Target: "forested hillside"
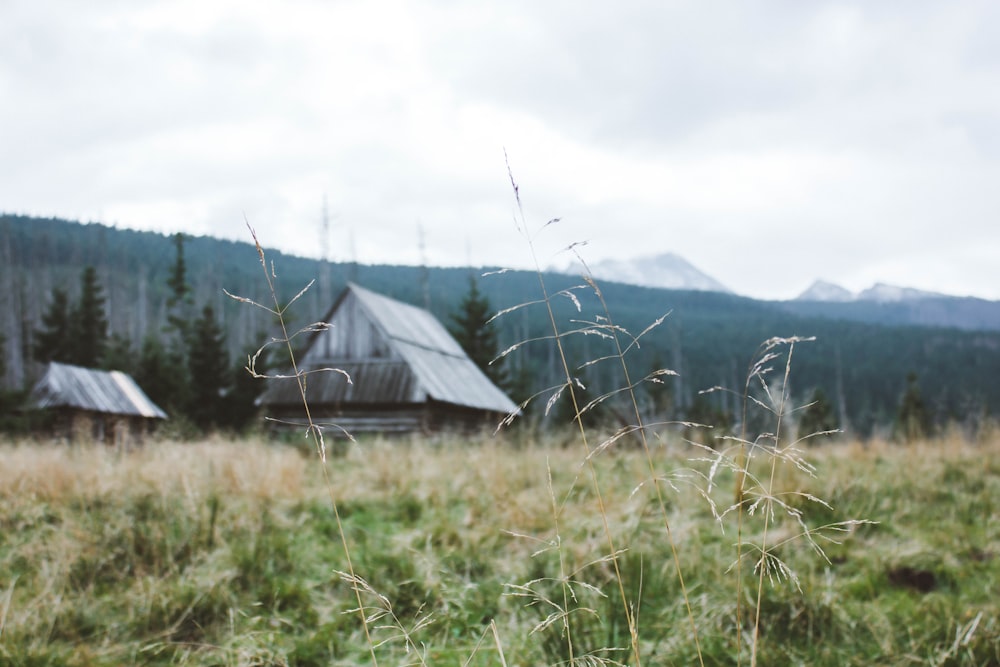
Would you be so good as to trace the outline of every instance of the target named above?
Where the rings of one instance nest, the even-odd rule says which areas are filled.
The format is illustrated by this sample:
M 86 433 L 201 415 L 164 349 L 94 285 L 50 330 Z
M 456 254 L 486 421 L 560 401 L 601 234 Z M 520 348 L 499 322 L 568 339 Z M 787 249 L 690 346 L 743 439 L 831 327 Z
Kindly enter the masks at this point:
M 791 382 L 792 395 L 805 404 L 821 389 L 838 421 L 861 434 L 893 425 L 910 373 L 918 379 L 909 391 L 919 391 L 923 407 L 938 426 L 953 422 L 971 426 L 1000 410 L 1000 332 L 885 325 L 790 313 L 778 305 L 725 294 L 651 289 L 607 283 L 601 287 L 613 321 L 636 334 L 663 315 L 668 316 L 627 354 L 633 381 L 656 368 L 673 368 L 679 375 L 641 395 L 646 408 L 664 416 L 725 420 L 738 411 L 738 395 L 718 392 L 702 396 L 699 391 L 718 384 L 741 392 L 750 358 L 761 342 L 773 336 L 815 336 L 817 340 L 797 348 Z M 144 347 L 155 341 L 167 347 L 179 317 L 194 328 L 210 306 L 227 368 L 264 342 L 273 323 L 266 312 L 227 298 L 223 290 L 266 303 L 270 298 L 254 246 L 243 243 L 200 237 L 183 239 L 182 252 L 188 292 L 179 303 L 172 280 L 179 259 L 176 237 L 59 220 L 4 215 L 0 217 L 0 260 L 4 268 L 0 292 L 0 332 L 4 339 L 3 385 L 11 392 L 29 388 L 42 368 L 33 355 L 56 289 L 63 290 L 71 302 L 80 298 L 81 276 L 91 266 L 103 291 L 104 311 L 120 364 L 135 373 Z M 405 301 L 426 305 L 446 323 L 469 291 L 469 278 L 483 270 L 329 264 L 268 251 L 280 295 L 287 300 L 313 279 L 318 281 L 290 311 L 298 327 L 321 318 L 348 280 Z M 523 345 L 505 360 L 517 399 L 558 382 L 557 361 L 551 341 L 540 340 Z M 513 271 L 478 278 L 478 286 L 496 311 L 541 298 L 538 275 Z M 540 306 L 528 306 L 496 320 L 500 348 L 551 334 L 546 313 Z M 557 313 L 564 331 L 607 316 L 589 286 L 575 289 L 580 311 L 570 298 L 557 297 Z M 594 397 L 623 383 L 620 364 L 603 362 L 580 369 L 580 378 Z M 610 341 L 594 335 L 572 335 L 565 338 L 573 363 L 580 364 L 613 352 Z M 550 293 L 584 284 L 578 277 L 548 274 L 543 277 Z M 265 245 L 282 232 L 264 227 L 258 230 Z

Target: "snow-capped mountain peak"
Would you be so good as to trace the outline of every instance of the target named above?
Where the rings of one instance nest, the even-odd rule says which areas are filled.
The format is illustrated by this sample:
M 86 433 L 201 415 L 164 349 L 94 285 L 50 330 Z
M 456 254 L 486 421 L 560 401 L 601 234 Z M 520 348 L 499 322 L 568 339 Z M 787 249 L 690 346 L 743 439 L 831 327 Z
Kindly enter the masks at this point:
M 902 287 L 881 283 L 877 283 L 872 287 L 864 290 L 855 297 L 859 300 L 882 302 L 896 302 L 939 297 L 945 296 L 938 293 L 920 290 L 914 288 Z
M 816 280 L 812 285 L 798 296 L 795 300 L 806 301 L 845 302 L 854 300 L 854 294 L 847 289 L 833 283 L 821 280 Z
M 608 259 L 588 265 L 595 279 L 647 287 L 688 290 L 731 292 L 726 286 L 698 269 L 683 258 L 673 253 L 665 253 L 659 255 L 640 257 L 627 260 Z M 565 273 L 578 273 L 578 266 L 566 268 Z
M 906 287 L 902 287 L 881 283 L 877 283 L 871 287 L 855 294 L 838 285 L 820 280 L 818 280 L 794 300 L 801 301 L 841 302 L 864 301 L 883 303 L 892 303 L 932 298 L 945 297 L 943 294 Z

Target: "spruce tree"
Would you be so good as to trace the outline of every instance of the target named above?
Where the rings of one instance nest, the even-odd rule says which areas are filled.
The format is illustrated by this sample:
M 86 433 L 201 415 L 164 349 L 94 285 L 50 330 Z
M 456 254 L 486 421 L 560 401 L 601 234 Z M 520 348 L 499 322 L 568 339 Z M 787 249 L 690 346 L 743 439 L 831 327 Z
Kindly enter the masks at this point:
M 929 412 L 922 398 L 916 374 L 911 372 L 907 378 L 907 387 L 901 399 L 896 421 L 896 436 L 907 442 L 917 441 L 931 434 L 931 421 Z
M 183 355 L 187 337 L 190 331 L 192 312 L 191 288 L 187 281 L 187 273 L 184 252 L 185 235 L 178 233 L 174 236 L 175 254 L 175 260 L 166 282 L 168 290 L 167 306 L 168 310 L 167 317 L 166 333 L 172 338 L 173 350 Z
M 175 249 L 175 258 L 166 281 L 168 294 L 166 322 L 162 330 L 165 342 L 149 341 L 145 344 L 142 364 L 146 379 L 160 396 L 161 407 L 177 416 L 188 415 L 193 404 L 192 399 L 193 389 L 191 385 L 189 350 L 191 343 L 192 309 L 191 288 L 187 281 L 187 273 L 184 251 L 185 236 L 178 232 L 173 238 Z
M 108 339 L 101 362 L 101 367 L 106 370 L 117 370 L 126 372 L 132 374 L 135 369 L 136 360 L 131 341 L 126 337 L 114 332 Z
M 177 233 L 173 238 L 175 249 L 175 260 L 166 283 L 169 289 L 168 306 L 172 308 L 188 301 L 191 290 L 191 286 L 187 283 L 186 270 L 186 264 L 184 256 L 184 250 L 185 236 L 181 233 Z
M 798 425 L 798 437 L 805 437 L 812 434 L 835 430 L 837 425 L 832 404 L 826 396 L 822 389 L 816 388 L 810 403 L 803 412 Z
M 40 363 L 46 363 L 53 361 L 64 363 L 73 363 L 74 356 L 73 349 L 73 332 L 71 326 L 70 306 L 67 293 L 59 287 L 52 289 L 50 302 L 48 308 L 42 316 L 42 328 L 35 331 L 33 349 L 33 358 Z
M 252 349 L 243 354 L 231 368 L 231 389 L 226 396 L 224 403 L 224 418 L 221 424 L 238 431 L 246 429 L 252 422 L 257 413 L 256 400 L 265 387 L 265 380 L 252 376 L 247 369 L 247 354 L 254 355 L 258 350 Z M 258 357 L 255 364 L 255 370 L 259 373 L 267 373 L 271 367 L 270 356 L 270 348 L 265 348 Z
M 179 359 L 166 349 L 158 338 L 151 335 L 144 339 L 134 377 L 137 383 L 152 401 L 172 416 L 176 416 L 187 408 L 188 402 L 187 370 L 184 366 L 183 360 Z
M 91 266 L 86 266 L 81 277 L 81 292 L 80 299 L 71 314 L 72 329 L 75 334 L 72 347 L 72 355 L 73 363 L 86 367 L 97 367 L 103 358 L 108 339 L 108 323 L 104 312 L 105 300 L 102 289 L 98 281 L 96 270 Z
M 0 331 L 0 418 L 5 417 L 9 413 L 13 411 L 14 403 L 13 399 L 17 392 L 7 391 L 5 380 L 6 379 L 8 352 L 6 335 Z M 4 426 L 1 418 L 0 420 L 0 429 Z
M 225 419 L 223 411 L 225 393 L 229 387 L 230 371 L 226 350 L 225 335 L 218 323 L 213 308 L 209 305 L 205 305 L 201 314 L 192 324 L 188 354 L 188 371 L 190 379 L 190 391 L 188 415 L 196 425 L 203 429 L 223 424 Z
M 479 291 L 477 282 L 474 276 L 469 277 L 469 290 L 459 305 L 457 312 L 451 314 L 452 326 L 448 330 L 474 363 L 500 388 L 506 388 L 508 381 L 506 370 L 502 365 L 502 359 L 492 363 L 498 351 L 497 334 L 490 320 L 493 314 L 488 298 Z

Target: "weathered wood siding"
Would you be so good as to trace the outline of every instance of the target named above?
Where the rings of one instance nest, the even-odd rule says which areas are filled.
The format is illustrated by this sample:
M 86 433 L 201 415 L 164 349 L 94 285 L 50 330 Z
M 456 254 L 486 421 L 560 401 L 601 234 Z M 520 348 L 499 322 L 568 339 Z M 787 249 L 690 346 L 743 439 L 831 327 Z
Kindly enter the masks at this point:
M 352 433 L 457 430 L 466 430 L 496 423 L 506 414 L 518 409 L 471 360 L 445 328 L 430 312 L 351 284 L 323 319 L 330 327 L 313 333 L 297 369 L 303 374 L 310 411 L 316 422 L 328 421 Z M 304 426 L 302 397 L 295 379 L 273 379 L 258 402 L 278 424 Z
M 369 359 L 401 360 L 377 326 L 365 313 L 356 295 L 352 292 L 348 292 L 330 319 L 332 327 L 318 333 L 309 350 L 303 358 L 303 365 L 312 367 L 324 365 L 332 361 L 347 361 Z
M 484 429 L 491 430 L 495 428 L 504 415 L 499 413 L 490 413 L 479 410 L 462 408 L 447 404 L 430 402 L 425 404 L 405 406 L 393 405 L 372 405 L 364 407 L 353 406 L 339 409 L 329 405 L 321 405 L 310 409 L 314 424 L 322 426 L 325 438 L 345 438 L 345 432 L 354 435 L 370 433 L 397 434 L 419 432 L 466 432 Z M 273 410 L 271 416 L 281 422 L 281 428 L 300 428 L 305 431 L 307 424 L 301 409 L 287 407 Z

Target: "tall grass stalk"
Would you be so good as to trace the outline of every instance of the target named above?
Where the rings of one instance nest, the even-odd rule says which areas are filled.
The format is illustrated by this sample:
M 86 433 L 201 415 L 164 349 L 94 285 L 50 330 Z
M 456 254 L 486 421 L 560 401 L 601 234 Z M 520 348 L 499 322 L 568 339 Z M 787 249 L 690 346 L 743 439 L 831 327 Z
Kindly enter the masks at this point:
M 100 447 L 29 442 L 0 444 L 0 611 L 8 607 L 0 648 L 0 663 L 109 667 L 125 664 L 208 666 L 371 664 L 354 599 L 333 570 L 346 571 L 325 484 L 314 457 L 264 440 L 215 437 L 205 442 L 154 441 L 124 457 Z M 554 495 L 559 503 L 559 536 L 579 610 L 570 614 L 578 665 L 595 646 L 618 648 L 597 655 L 625 663 L 629 642 L 609 564 L 603 539 L 577 446 L 567 448 L 559 436 L 517 433 L 515 438 L 361 439 L 329 467 L 357 572 L 387 597 L 407 630 L 429 612 L 435 623 L 412 635 L 429 665 L 502 665 L 566 664 L 560 621 L 532 635 L 542 616 L 506 584 L 550 577 L 533 587 L 562 606 L 550 506 Z M 796 571 L 798 582 L 765 583 L 756 664 L 847 665 L 991 665 L 1000 655 L 1000 560 L 1000 524 L 995 520 L 1000 494 L 1000 441 L 970 444 L 954 436 L 903 447 L 891 443 L 842 441 L 807 452 L 821 474 L 805 474 L 787 458 L 779 459 L 772 494 L 793 509 L 809 510 L 811 537 L 826 550 L 831 563 L 815 557 L 804 530 L 777 502 L 767 551 Z M 642 604 L 638 622 L 645 664 L 697 663 L 652 491 L 634 495 L 635 480 L 648 476 L 644 452 L 630 445 L 595 459 L 619 544 L 627 592 Z M 706 450 L 704 467 L 678 437 L 653 450 L 658 470 L 675 471 L 663 483 L 707 663 L 735 665 L 732 561 L 736 511 L 726 515 L 723 534 L 709 505 L 696 499 L 679 472 L 707 469 L 724 448 Z M 761 515 L 748 516 L 742 573 L 747 591 L 755 590 Z M 375 641 L 395 637 L 377 650 L 380 664 L 418 662 L 395 629 L 374 630 Z M 731 504 L 732 469 L 719 467 L 710 497 L 724 506 Z M 770 465 L 761 447 L 747 477 L 749 507 Z M 749 665 L 754 602 L 745 594 L 743 664 Z M 933 579 L 936 588 L 926 593 L 896 579 L 912 571 Z M 888 526 L 846 526 L 838 533 L 832 525 L 849 516 L 872 516 Z M 207 538 L 212 498 L 220 498 L 214 545 Z M 796 501 L 806 494 L 826 499 L 835 510 Z M 518 527 L 526 537 L 509 537 L 503 527 Z M 599 586 L 606 597 L 580 584 Z
M 12 579 L 0 609 L 0 639 L 2 639 L 7 617 L 13 597 L 14 589 L 17 582 L 17 578 L 15 575 Z
M 648 438 L 647 427 L 643 419 L 636 394 L 636 385 L 632 382 L 626 358 L 626 352 L 638 348 L 641 338 L 660 325 L 666 316 L 660 317 L 634 338 L 623 328 L 615 325 L 603 293 L 598 286 L 585 262 L 580 258 L 586 272 L 585 279 L 598 298 L 604 313 L 604 322 L 593 322 L 597 330 L 604 331 L 614 343 L 615 349 L 614 356 L 620 364 L 628 397 L 627 402 L 633 411 L 635 423 L 632 427 L 622 427 L 627 431 L 633 430 L 638 434 L 656 496 L 658 507 L 673 560 L 676 576 L 679 584 L 699 662 L 703 667 L 704 661 L 701 649 L 698 627 L 694 616 L 677 546 L 671 526 L 660 475 L 656 471 Z M 677 375 L 674 371 L 667 369 L 654 369 L 643 381 L 659 381 L 664 375 Z M 629 344 L 623 348 L 621 338 L 623 334 L 631 337 Z M 638 632 L 636 627 L 632 641 L 634 646 L 638 646 Z M 609 443 L 617 441 L 617 437 L 613 436 L 604 442 Z
M 609 513 L 593 459 L 630 434 L 639 440 L 669 549 L 698 663 L 704 666 L 699 627 L 684 576 L 684 568 L 670 519 L 663 484 L 677 490 L 670 478 L 657 471 L 649 440 L 651 427 L 668 427 L 668 423 L 645 424 L 636 389 L 646 382 L 657 382 L 676 373 L 668 369 L 656 369 L 635 383 L 625 358 L 640 345 L 641 339 L 659 326 L 667 315 L 662 316 L 636 336 L 616 324 L 602 291 L 574 246 L 570 247 L 583 267 L 585 285 L 549 294 L 536 254 L 533 234 L 528 231 L 519 187 L 507 162 L 508 174 L 515 198 L 517 226 L 528 247 L 539 283 L 540 300 L 500 311 L 498 317 L 525 305 L 543 304 L 551 330 L 551 336 L 558 355 L 562 383 L 551 390 L 545 413 L 565 392 L 572 407 L 575 428 L 585 453 L 584 462 L 597 503 L 608 550 L 607 560 L 611 564 L 629 633 L 630 659 L 640 666 L 643 661 L 638 620 L 639 605 L 628 597 L 619 558 L 626 551 L 617 542 L 609 524 Z M 708 484 L 698 492 L 711 504 L 714 517 L 721 523 L 726 516 L 736 514 L 736 561 L 735 573 L 736 605 L 735 654 L 738 665 L 743 657 L 742 637 L 743 577 L 741 565 L 748 550 L 758 555 L 752 568 L 757 577 L 750 644 L 750 665 L 757 667 L 766 580 L 796 579 L 795 573 L 778 556 L 775 549 L 801 537 L 823 558 L 827 558 L 815 538 L 848 532 L 862 521 L 848 520 L 813 529 L 808 526 L 800 510 L 785 500 L 775 487 L 779 462 L 788 462 L 812 476 L 814 469 L 804 460 L 794 442 L 785 445 L 784 424 L 789 417 L 789 381 L 796 344 L 812 338 L 770 338 L 752 361 L 742 393 L 743 413 L 734 456 L 726 449 L 704 459 L 710 466 L 708 474 L 694 473 Z M 594 447 L 583 414 L 612 399 L 623 400 L 635 422 L 622 427 Z M 574 372 L 605 361 L 619 364 L 623 383 L 582 405 Z M 596 296 L 602 314 L 589 321 L 573 321 L 579 328 L 563 330 L 557 322 L 552 304 L 555 297 L 567 296 L 580 312 L 580 302 L 573 291 L 588 288 Z M 612 344 L 612 351 L 572 369 L 563 341 L 565 336 L 578 333 L 598 335 Z M 735 503 L 720 514 L 711 495 L 715 476 L 721 466 L 735 472 Z M 772 538 L 778 511 L 799 523 L 801 531 L 793 537 L 776 541 Z M 770 430 L 764 429 L 751 438 L 750 407 L 764 408 L 773 418 Z M 782 358 L 781 350 L 785 349 L 783 374 L 778 389 L 768 385 L 773 363 Z M 746 521 L 755 516 L 762 517 L 761 531 L 755 543 L 746 541 Z M 792 490 L 787 495 L 831 509 L 822 499 Z M 756 458 L 765 453 L 769 467 L 761 478 L 754 470 Z M 571 632 L 567 622 L 564 629 L 573 659 Z M 572 591 L 568 583 L 564 583 L 564 608 Z M 506 349 L 500 356 L 510 353 L 526 341 Z M 684 422 L 672 422 L 687 427 L 700 426 Z M 540 229 L 560 221 L 553 218 Z
M 738 665 L 742 662 L 744 586 L 741 566 L 748 553 L 759 554 L 752 565 L 757 580 L 754 595 L 752 635 L 749 641 L 751 667 L 755 667 L 758 660 L 765 580 L 772 582 L 788 579 L 799 588 L 797 574 L 776 553 L 778 548 L 803 538 L 814 552 L 829 564 L 829 559 L 817 540 L 822 539 L 834 543 L 860 525 L 875 523 L 867 520 L 851 519 L 812 528 L 807 524 L 803 510 L 794 505 L 800 501 L 833 510 L 830 504 L 818 496 L 798 490 L 778 492 L 777 475 L 780 464 L 786 464 L 814 479 L 816 468 L 803 457 L 799 444 L 814 437 L 833 434 L 838 431 L 811 433 L 793 440 L 785 431 L 785 424 L 791 412 L 790 379 L 795 346 L 815 339 L 800 337 L 775 337 L 764 342 L 752 359 L 743 390 L 740 436 L 724 437 L 723 441 L 737 441 L 731 460 L 726 449 L 713 454 L 709 484 L 719 468 L 725 466 L 734 470 L 734 502 L 719 518 L 736 512 L 736 558 L 733 569 L 736 577 L 736 652 Z M 776 542 L 772 536 L 776 521 L 781 514 L 796 523 L 798 532 Z M 759 408 L 771 417 L 771 430 L 762 430 L 751 438 L 752 407 Z M 749 521 L 756 516 L 762 517 L 762 531 L 757 544 L 745 537 Z M 768 383 L 775 366 L 784 357 L 783 372 L 776 387 Z M 766 460 L 763 477 L 754 472 L 754 463 L 759 456 Z M 709 391 L 723 389 L 716 386 Z
M 770 457 L 770 470 L 763 509 L 764 525 L 760 548 L 761 557 L 756 566 L 759 572 L 756 599 L 754 630 L 751 646 L 751 667 L 756 667 L 761 613 L 765 576 L 769 569 L 768 565 L 769 531 L 774 512 L 773 506 L 775 474 L 779 458 L 776 453 L 781 448 L 782 428 L 788 396 L 788 385 L 796 339 L 787 339 L 788 350 L 778 399 L 765 407 L 774 410 L 775 422 L 773 441 L 774 454 Z M 776 345 L 781 341 L 773 338 L 766 346 Z M 762 377 L 751 372 L 751 376 L 760 377 L 763 382 Z M 740 489 L 740 497 L 744 490 Z M 739 592 L 736 600 L 739 602 Z M 772 398 L 769 390 L 768 397 Z M 767 385 L 763 383 L 766 391 Z
M 550 465 L 546 464 L 552 535 L 531 558 L 554 552 L 558 577 L 541 576 L 520 584 L 507 584 L 507 595 L 544 612 L 531 631 L 532 635 L 559 630 L 557 641 L 543 640 L 566 664 L 643 664 L 645 657 L 639 621 L 643 592 L 642 552 L 636 554 L 640 562 L 638 592 L 630 593 L 621 561 L 630 548 L 612 527 L 612 511 L 595 461 L 628 436 L 639 442 L 646 470 L 631 495 L 649 483 L 679 591 L 694 658 L 704 667 L 701 630 L 685 577 L 686 568 L 671 520 L 667 490 L 679 492 L 676 482 L 690 483 L 709 504 L 722 530 L 725 517 L 736 515 L 735 589 L 735 659 L 740 665 L 743 654 L 743 564 L 749 554 L 757 554 L 752 566 L 756 579 L 752 632 L 749 645 L 751 667 L 757 666 L 766 580 L 796 579 L 794 572 L 778 557 L 777 549 L 801 537 L 825 558 L 815 538 L 847 530 L 858 522 L 833 523 L 818 529 L 809 528 L 798 509 L 776 489 L 778 464 L 786 461 L 811 475 L 812 469 L 792 443 L 784 444 L 783 422 L 788 418 L 788 390 L 794 347 L 802 338 L 776 338 L 766 341 L 751 364 L 742 394 L 743 410 L 740 436 L 719 439 L 722 446 L 735 440 L 735 445 L 696 459 L 710 466 L 707 474 L 696 470 L 667 472 L 658 471 L 649 434 L 672 425 L 700 426 L 683 421 L 646 423 L 637 388 L 677 374 L 670 369 L 654 369 L 636 382 L 626 358 L 665 320 L 666 314 L 635 335 L 616 323 L 602 291 L 581 257 L 584 284 L 554 292 L 549 290 L 535 250 L 535 234 L 529 230 L 518 186 L 508 161 L 507 170 L 516 205 L 515 222 L 524 239 L 537 277 L 540 299 L 501 310 L 494 319 L 524 307 L 540 305 L 545 311 L 550 333 L 518 342 L 499 354 L 498 360 L 527 344 L 544 340 L 554 345 L 560 381 L 523 402 L 521 408 L 547 393 L 546 415 L 560 398 L 572 407 L 573 430 L 583 451 L 582 466 L 595 502 L 605 549 L 599 555 L 571 563 L 564 538 L 563 512 L 576 488 L 576 479 L 559 499 Z M 307 374 L 317 372 L 347 373 L 335 368 L 300 371 L 291 340 L 299 334 L 327 329 L 327 323 L 315 323 L 290 335 L 284 314 L 313 284 L 309 284 L 284 306 L 277 295 L 273 275 L 254 230 L 250 227 L 273 305 L 268 307 L 244 297 L 229 295 L 275 316 L 281 334 L 248 358 L 247 369 L 254 377 L 295 379 L 306 418 L 306 433 L 316 451 L 347 568 L 336 575 L 352 588 L 356 605 L 349 611 L 359 616 L 372 665 L 378 665 L 377 649 L 389 642 L 401 641 L 409 657 L 426 666 L 429 648 L 415 638 L 434 621 L 433 611 L 419 606 L 411 623 L 398 614 L 391 600 L 356 569 L 336 492 L 329 472 L 323 426 L 314 422 L 306 395 Z M 599 612 L 584 599 L 592 597 L 616 604 L 604 591 L 584 580 L 588 569 L 608 567 L 628 635 L 627 646 L 583 646 L 574 618 L 600 618 Z M 599 363 L 617 364 L 623 384 L 584 403 L 578 371 Z M 585 421 L 586 414 L 609 400 L 627 405 L 629 423 L 599 441 Z M 566 297 L 581 311 L 578 290 L 590 290 L 596 297 L 601 314 L 590 320 L 572 320 L 567 327 L 558 322 L 553 301 Z M 593 335 L 610 342 L 611 352 L 575 366 L 570 361 L 564 339 L 573 334 Z M 258 372 L 257 363 L 266 346 L 279 343 L 287 354 L 292 374 L 285 376 Z M 735 475 L 735 501 L 720 513 L 713 498 L 714 479 L 722 467 Z M 765 409 L 773 418 L 773 428 L 751 436 L 750 407 Z M 779 512 L 796 521 L 802 530 L 791 537 L 773 538 Z M 772 388 L 767 381 L 782 348 L 787 348 L 779 389 Z M 761 517 L 761 532 L 755 539 L 746 537 L 749 521 Z M 503 662 L 501 635 L 492 618 L 489 627 Z M 829 507 L 820 499 L 794 490 L 791 495 Z M 471 662 L 485 640 L 485 629 L 466 662 Z M 757 458 L 767 456 L 768 467 L 758 473 Z M 498 428 L 508 425 L 516 416 L 511 413 Z M 559 221 L 555 218 L 542 226 L 542 230 Z M 508 535 L 528 537 L 513 530 Z
M 568 391 L 581 444 L 585 452 L 585 460 L 596 499 L 608 548 L 609 558 L 612 565 L 630 635 L 631 649 L 637 666 L 642 664 L 638 630 L 634 611 L 626 594 L 618 557 L 619 552 L 608 521 L 608 514 L 596 469 L 593 464 L 589 435 L 583 421 L 583 406 L 578 397 L 574 379 L 563 343 L 563 334 L 556 319 L 552 303 L 553 296 L 549 294 L 535 249 L 533 237 L 528 228 L 518 186 L 505 153 L 508 176 L 514 193 L 517 210 L 516 220 L 527 245 L 539 284 L 541 295 L 551 328 L 553 340 L 557 350 L 564 383 L 559 392 Z M 565 589 L 569 584 L 564 581 L 564 595 L 568 599 L 570 592 Z M 575 301 L 575 296 L 570 292 L 565 293 Z M 544 226 L 558 222 L 557 218 Z
M 254 230 L 248 223 L 248 228 L 254 242 L 274 308 L 265 306 L 248 298 L 226 293 L 236 300 L 264 310 L 274 316 L 281 331 L 281 337 L 264 344 L 253 356 L 249 357 L 246 369 L 254 378 L 276 379 L 282 376 L 258 372 L 257 363 L 264 350 L 273 342 L 284 346 L 306 417 L 307 436 L 311 439 L 320 461 L 324 483 L 328 493 L 347 567 L 345 579 L 354 591 L 357 603 L 356 611 L 359 615 L 373 665 L 377 666 L 376 644 L 369 629 L 372 621 L 362 598 L 362 592 L 371 588 L 358 584 L 364 581 L 355 571 L 349 543 L 345 532 L 337 498 L 329 473 L 323 428 L 314 421 L 306 394 L 306 373 L 299 370 L 295 353 L 286 323 L 285 313 L 312 285 L 314 281 L 307 285 L 287 303 L 282 305 L 275 286 L 273 265 L 269 270 L 264 251 Z M 295 335 L 327 329 L 328 323 L 315 323 L 296 332 Z M 348 383 L 352 379 L 345 371 L 338 369 L 322 369 L 309 372 L 336 372 L 344 375 Z

